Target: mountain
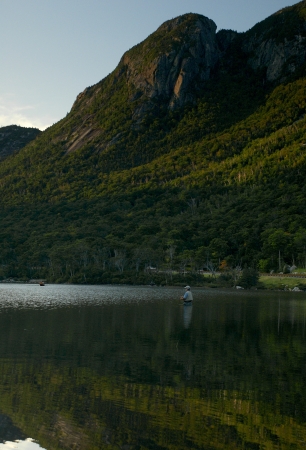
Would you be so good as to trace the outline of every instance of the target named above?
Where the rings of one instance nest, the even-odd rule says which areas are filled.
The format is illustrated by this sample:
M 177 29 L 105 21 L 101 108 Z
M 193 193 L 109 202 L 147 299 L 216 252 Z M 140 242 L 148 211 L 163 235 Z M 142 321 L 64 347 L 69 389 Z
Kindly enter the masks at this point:
M 306 2 L 302 1 L 271 16 L 245 33 L 216 29 L 214 22 L 199 14 L 187 14 L 166 22 L 144 41 L 125 53 L 113 73 L 78 95 L 68 115 L 56 124 L 40 134 L 35 140 L 0 164 L 1 246 L 2 276 L 41 277 L 59 281 L 89 282 L 130 281 L 137 276 L 139 283 L 151 276 L 148 267 L 171 268 L 232 268 L 249 265 L 263 270 L 282 270 L 285 265 L 306 267 L 305 172 Z
M 30 142 L 36 138 L 41 132 L 40 129 L 23 127 L 15 125 L 9 125 L 11 126 L 0 127 L 0 160 L 18 151 L 25 146 Z

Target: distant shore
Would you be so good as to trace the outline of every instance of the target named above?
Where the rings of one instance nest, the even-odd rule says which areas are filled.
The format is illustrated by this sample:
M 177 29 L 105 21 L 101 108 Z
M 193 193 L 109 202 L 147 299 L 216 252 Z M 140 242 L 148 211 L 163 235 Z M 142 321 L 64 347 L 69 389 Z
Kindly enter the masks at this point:
M 252 287 L 249 289 L 243 289 L 237 282 L 237 286 L 227 285 L 220 280 L 218 280 L 218 276 L 212 280 L 207 281 L 207 278 L 203 284 L 198 282 L 194 283 L 190 283 L 193 289 L 201 288 L 212 289 L 240 290 L 277 291 L 306 292 L 306 276 L 302 275 L 280 274 L 261 274 L 257 285 Z M 108 285 L 121 286 L 119 285 L 139 286 L 164 287 L 172 287 L 177 288 L 185 285 L 187 280 L 182 277 L 181 281 L 177 280 L 172 284 L 170 279 L 168 283 L 155 283 L 137 282 L 137 280 L 129 280 L 129 282 L 124 282 L 125 280 L 113 282 L 98 283 L 85 282 L 80 283 L 72 281 L 62 281 L 64 282 L 49 281 L 45 279 L 23 280 L 10 278 L 8 279 L 0 280 L 0 284 L 17 284 L 46 285 L 50 284 L 67 285 L 98 285 L 103 286 Z

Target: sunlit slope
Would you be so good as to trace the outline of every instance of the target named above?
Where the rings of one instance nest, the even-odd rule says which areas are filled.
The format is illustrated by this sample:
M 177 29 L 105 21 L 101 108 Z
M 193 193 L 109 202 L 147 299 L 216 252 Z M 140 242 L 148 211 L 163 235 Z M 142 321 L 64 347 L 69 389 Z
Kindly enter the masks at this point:
M 212 119 L 206 113 L 224 115 L 227 108 L 227 99 L 210 107 L 209 102 L 201 102 L 195 107 L 189 110 L 164 139 L 165 145 L 171 148 L 171 142 L 175 140 L 176 144 L 166 155 L 156 156 L 152 162 L 126 170 L 113 171 L 108 173 L 103 170 L 103 158 L 89 149 L 66 154 L 62 150 L 59 144 L 46 145 L 45 140 L 49 135 L 43 135 L 13 158 L 11 158 L 0 165 L 2 203 L 18 203 L 43 201 L 50 202 L 83 198 L 95 198 L 103 194 L 114 195 L 118 192 L 125 193 L 143 189 L 170 187 L 199 189 L 217 186 L 221 189 L 232 185 L 269 184 L 278 181 L 285 183 L 296 182 L 305 171 L 305 134 L 306 82 L 303 78 L 279 86 L 266 96 L 264 103 L 246 118 L 219 132 L 202 134 L 203 125 Z M 199 130 L 200 137 L 196 138 L 191 137 Z M 232 115 L 236 113 L 234 105 Z
M 139 182 L 160 186 L 172 180 L 175 186 L 225 185 L 259 178 L 264 181 L 266 169 L 269 181 L 274 170 L 279 173 L 278 160 L 287 160 L 281 164 L 285 169 L 303 164 L 303 150 L 301 146 L 305 100 L 304 72 L 306 50 L 305 1 L 272 15 L 243 34 L 222 30 L 216 34 L 216 25 L 206 17 L 195 14 L 187 14 L 167 22 L 145 40 L 124 54 L 117 68 L 107 77 L 95 85 L 85 89 L 77 98 L 69 114 L 22 151 L 0 165 L 0 200 L 5 203 L 70 200 L 97 196 L 106 189 L 132 190 Z M 282 128 L 285 136 L 281 138 L 272 134 Z M 298 133 L 294 122 L 298 122 Z

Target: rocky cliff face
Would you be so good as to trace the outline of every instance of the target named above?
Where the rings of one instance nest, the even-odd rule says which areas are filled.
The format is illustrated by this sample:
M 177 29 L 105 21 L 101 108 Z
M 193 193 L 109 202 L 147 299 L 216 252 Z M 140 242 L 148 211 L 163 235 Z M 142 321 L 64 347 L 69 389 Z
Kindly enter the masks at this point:
M 294 73 L 306 60 L 306 37 L 299 34 L 289 41 L 286 39 L 282 42 L 278 42 L 275 38 L 265 39 L 260 36 L 244 43 L 243 48 L 244 51 L 252 55 L 248 60 L 249 65 L 255 70 L 266 68 L 266 77 L 268 81 L 273 82 L 279 79 L 283 79 L 288 75 Z
M 274 82 L 279 79 L 282 80 L 287 76 L 295 72 L 306 60 L 306 2 L 302 1 L 296 5 L 281 10 L 271 16 L 261 23 L 256 25 L 246 34 L 242 46 L 243 51 L 249 54 L 248 64 L 255 70 L 265 68 L 267 81 Z
M 195 14 L 187 14 L 166 22 L 144 41 L 124 54 L 115 72 L 115 85 L 120 78 L 124 77 L 130 92 L 130 101 L 155 101 L 160 100 L 167 103 L 169 109 L 175 109 L 195 100 L 197 88 L 202 87 L 211 76 L 218 62 L 238 33 L 231 30 L 222 30 L 216 33 L 216 24 L 206 17 Z M 78 95 L 72 109 L 78 108 L 81 103 L 90 105 L 101 90 L 101 82 L 94 86 L 86 89 Z M 151 108 L 142 104 L 135 113 L 135 117 L 147 111 Z
M 193 101 L 194 97 L 192 91 L 196 85 L 209 79 L 212 71 L 218 60 L 219 54 L 216 36 L 216 24 L 211 20 L 200 15 L 189 14 L 165 23 L 156 32 L 157 36 L 162 36 L 158 43 L 159 47 L 154 58 L 143 68 L 143 60 L 152 53 L 155 44 L 152 38 L 144 42 L 140 51 L 125 53 L 121 63 L 127 67 L 127 80 L 141 96 L 151 99 L 160 97 L 167 101 L 171 109 L 182 106 L 189 101 Z M 172 46 L 167 40 L 172 37 Z
M 96 85 L 86 89 L 78 96 L 73 106 L 72 111 L 89 108 L 98 103 L 103 108 L 107 108 L 111 100 L 105 90 L 105 86 L 108 81 L 110 85 L 109 91 L 116 92 L 120 89 L 122 99 L 128 91 L 128 100 L 132 121 L 131 128 L 137 130 L 148 113 L 156 113 L 161 106 L 166 109 L 173 110 L 196 101 L 198 89 L 202 87 L 211 77 L 212 72 L 216 66 L 221 53 L 216 35 L 216 26 L 213 21 L 203 16 L 195 14 L 187 14 L 166 22 L 144 41 L 124 54 L 117 68 L 110 77 L 112 81 L 103 80 Z M 84 144 L 83 133 L 86 139 L 104 139 L 103 131 L 95 131 L 95 124 L 89 129 L 87 124 L 82 123 L 80 129 L 74 131 L 73 142 L 70 138 L 66 148 L 68 152 L 79 148 Z M 116 131 L 109 141 L 99 144 L 100 149 L 105 149 L 119 141 Z
M 211 20 L 203 16 L 195 14 L 187 14 L 166 22 L 154 33 L 144 41 L 127 52 L 123 56 L 117 69 L 117 78 L 126 77 L 126 81 L 130 94 L 130 102 L 137 101 L 133 115 L 133 121 L 140 121 L 147 112 L 154 110 L 157 101 L 162 101 L 172 110 L 183 106 L 189 102 L 194 102 L 197 96 L 197 88 L 205 86 L 205 81 L 210 79 L 218 63 L 223 57 L 231 44 L 236 38 L 240 39 L 241 50 L 246 54 L 249 66 L 254 70 L 265 68 L 267 80 L 273 82 L 285 74 L 293 73 L 306 59 L 306 31 L 305 20 L 299 16 L 300 9 L 306 5 L 304 0 L 299 7 L 286 8 L 252 29 L 248 33 L 240 34 L 230 30 L 222 30 L 216 33 L 216 24 Z M 88 101 L 88 94 L 92 95 L 92 89 L 86 90 L 79 95 L 74 106 L 78 105 L 81 101 Z M 280 39 L 280 28 L 289 21 L 291 29 L 290 38 L 283 32 Z M 296 32 L 292 32 L 293 23 L 296 28 Z
M 69 126 L 69 132 L 63 132 L 64 136 L 59 136 L 58 140 L 65 142 L 67 153 L 78 150 L 89 144 L 102 152 L 114 147 L 121 146 L 125 136 L 132 131 L 140 132 L 146 117 L 159 117 L 160 111 L 175 110 L 189 104 L 195 104 L 208 81 L 222 73 L 231 73 L 231 67 L 235 65 L 235 72 L 239 71 L 239 64 L 247 64 L 255 71 L 266 72 L 266 81 L 276 83 L 284 80 L 286 76 L 294 73 L 306 62 L 306 0 L 301 3 L 281 11 L 255 26 L 246 33 L 239 33 L 229 30 L 222 30 L 216 33 L 216 24 L 211 20 L 198 14 L 187 14 L 166 22 L 144 41 L 124 54 L 118 66 L 111 75 L 94 86 L 85 89 L 77 98 L 72 109 L 74 117 L 78 116 L 78 120 L 73 122 L 73 127 Z M 105 125 L 112 121 L 112 129 Z M 241 73 L 246 69 L 241 66 Z M 120 113 L 123 119 L 119 122 Z

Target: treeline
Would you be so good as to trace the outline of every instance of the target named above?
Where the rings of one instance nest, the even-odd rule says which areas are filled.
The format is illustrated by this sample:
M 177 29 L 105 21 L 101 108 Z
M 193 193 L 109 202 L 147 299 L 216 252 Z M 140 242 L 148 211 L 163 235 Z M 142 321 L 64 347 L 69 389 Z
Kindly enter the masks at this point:
M 285 266 L 306 268 L 306 219 L 303 211 L 305 198 L 298 185 L 291 185 L 291 189 L 274 190 L 272 185 L 268 188 L 230 189 L 209 195 L 208 190 L 200 196 L 190 191 L 183 192 L 173 189 L 166 192 L 162 190 L 142 192 L 101 199 L 75 202 L 63 202 L 53 205 L 48 204 L 14 207 L 3 209 L 0 216 L 0 278 L 5 279 L 12 277 L 21 279 L 44 278 L 56 282 L 99 283 L 137 283 L 180 284 L 188 278 L 192 284 L 203 283 L 203 278 L 199 276 L 199 271 L 206 270 L 213 276 L 219 270 L 231 275 L 227 281 L 232 285 L 238 276 L 235 271 L 248 267 L 264 272 L 283 271 Z

